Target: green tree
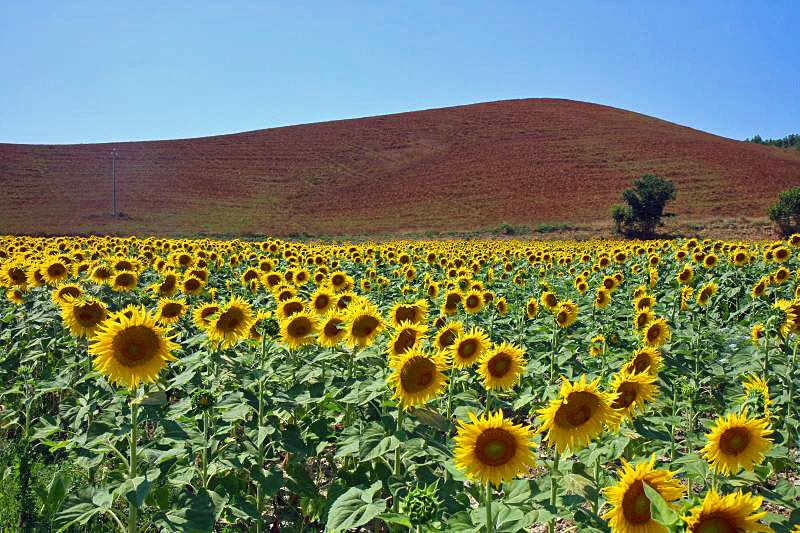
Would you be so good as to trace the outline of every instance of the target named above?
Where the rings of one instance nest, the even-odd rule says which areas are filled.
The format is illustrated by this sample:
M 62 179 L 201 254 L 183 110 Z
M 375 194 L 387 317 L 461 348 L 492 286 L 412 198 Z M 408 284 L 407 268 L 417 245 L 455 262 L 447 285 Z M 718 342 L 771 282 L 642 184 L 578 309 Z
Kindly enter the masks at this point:
M 648 174 L 635 180 L 633 187 L 625 190 L 622 195 L 628 205 L 613 205 L 612 210 L 612 215 L 617 231 L 621 233 L 643 237 L 653 236 L 656 227 L 662 224 L 661 219 L 672 214 L 663 212 L 667 202 L 676 198 L 676 190 L 674 184 L 670 181 L 654 175 Z
M 788 235 L 800 231 L 800 187 L 795 187 L 779 194 L 778 202 L 768 208 L 768 215 L 771 220 L 777 224 L 784 235 Z

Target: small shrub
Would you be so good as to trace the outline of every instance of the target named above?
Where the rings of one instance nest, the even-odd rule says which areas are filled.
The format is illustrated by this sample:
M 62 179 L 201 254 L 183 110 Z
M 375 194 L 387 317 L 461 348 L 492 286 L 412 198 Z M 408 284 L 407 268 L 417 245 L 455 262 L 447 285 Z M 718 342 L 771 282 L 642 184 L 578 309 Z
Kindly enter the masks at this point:
M 651 237 L 654 233 L 656 227 L 662 225 L 661 218 L 674 215 L 663 212 L 667 202 L 676 198 L 676 192 L 674 184 L 670 181 L 654 175 L 648 174 L 636 180 L 633 187 L 625 190 L 622 195 L 628 206 L 616 205 L 612 207 L 612 218 L 618 232 L 643 237 Z
M 768 208 L 768 215 L 771 220 L 778 225 L 783 235 L 788 235 L 800 231 L 800 187 L 795 187 L 779 194 L 778 202 Z

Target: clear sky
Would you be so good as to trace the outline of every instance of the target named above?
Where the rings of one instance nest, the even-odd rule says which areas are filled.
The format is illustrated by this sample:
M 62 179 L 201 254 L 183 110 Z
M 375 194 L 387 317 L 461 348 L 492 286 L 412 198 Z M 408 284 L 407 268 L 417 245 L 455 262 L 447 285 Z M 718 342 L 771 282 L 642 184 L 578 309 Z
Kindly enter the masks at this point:
M 0 0 L 0 143 L 71 143 L 183 138 L 514 98 L 551 97 L 588 101 L 631 110 L 728 137 L 778 137 L 800 132 L 800 4 L 797 0 L 689 1 L 485 1 L 326 1 L 322 2 L 144 1 L 49 2 Z

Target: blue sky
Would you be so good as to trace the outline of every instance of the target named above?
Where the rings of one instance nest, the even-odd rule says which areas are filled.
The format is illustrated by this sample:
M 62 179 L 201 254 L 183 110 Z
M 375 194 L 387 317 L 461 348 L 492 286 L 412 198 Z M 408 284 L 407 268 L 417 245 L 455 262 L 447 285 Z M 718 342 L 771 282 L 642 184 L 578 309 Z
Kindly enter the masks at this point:
M 765 138 L 800 132 L 800 62 L 796 40 L 800 30 L 800 1 L 757 1 L 507 2 L 363 1 L 309 2 L 66 2 L 18 2 L 3 0 L 0 6 L 0 143 L 79 143 L 192 137 L 514 98 L 553 97 L 595 102 L 631 110 L 739 140 L 759 132 Z

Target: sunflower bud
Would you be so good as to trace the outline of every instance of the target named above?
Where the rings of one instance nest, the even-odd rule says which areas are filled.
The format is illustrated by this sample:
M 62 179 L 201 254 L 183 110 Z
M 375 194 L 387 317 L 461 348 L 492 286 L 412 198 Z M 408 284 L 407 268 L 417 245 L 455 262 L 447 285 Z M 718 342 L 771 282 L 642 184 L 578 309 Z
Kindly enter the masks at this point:
M 204 389 L 199 389 L 192 394 L 192 405 L 195 410 L 200 411 L 207 411 L 212 409 L 216 402 L 215 396 L 210 390 Z
M 415 526 L 428 524 L 436 519 L 440 511 L 441 502 L 436 495 L 438 487 L 438 482 L 421 488 L 417 486 L 409 492 L 403 501 L 403 505 L 404 511 L 411 523 Z
M 265 319 L 263 325 L 265 334 L 270 337 L 275 337 L 280 331 L 280 325 L 278 321 L 273 318 L 268 318 L 270 319 Z

